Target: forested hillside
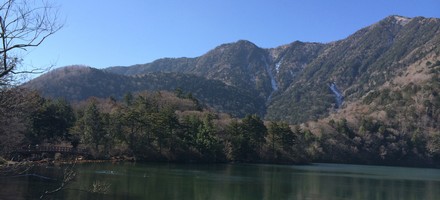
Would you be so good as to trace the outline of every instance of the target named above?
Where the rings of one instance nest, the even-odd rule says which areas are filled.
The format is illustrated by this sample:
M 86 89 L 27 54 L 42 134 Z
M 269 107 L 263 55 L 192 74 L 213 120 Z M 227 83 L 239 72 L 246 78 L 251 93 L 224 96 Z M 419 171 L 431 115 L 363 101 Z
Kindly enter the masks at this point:
M 71 102 L 82 102 L 91 97 L 114 99 L 116 108 L 120 109 L 124 104 L 120 102 L 128 95 L 136 95 L 147 90 L 151 95 L 158 91 L 175 93 L 178 98 L 186 98 L 197 104 L 197 109 L 190 112 L 212 113 L 208 116 L 226 116 L 218 113 L 229 113 L 227 127 L 222 123 L 225 119 L 220 117 L 214 134 L 223 146 L 219 148 L 228 153 L 215 155 L 224 160 L 233 160 L 234 154 L 230 152 L 233 145 L 251 145 L 263 147 L 251 158 L 246 152 L 244 160 L 259 161 L 276 158 L 298 161 L 302 160 L 407 165 L 418 163 L 437 166 L 439 157 L 440 84 L 440 19 L 434 18 L 391 16 L 358 31 L 344 39 L 326 44 L 302 42 L 298 41 L 271 49 L 263 49 L 246 40 L 221 45 L 199 57 L 191 58 L 163 58 L 147 64 L 124 67 L 112 67 L 101 70 L 88 67 L 68 67 L 55 70 L 26 83 L 24 87 L 38 90 L 44 97 L 63 98 Z M 261 123 L 264 118 L 267 132 L 256 141 L 244 135 L 231 139 L 226 133 L 230 131 L 238 133 L 245 132 L 246 126 L 241 123 L 253 119 Z M 292 136 L 270 135 L 270 128 L 290 127 L 296 139 L 281 139 Z M 186 111 L 173 110 L 172 115 L 178 115 L 179 126 L 185 123 L 179 114 Z M 149 144 L 157 149 L 163 146 L 157 137 Z M 285 150 L 283 142 L 287 142 L 290 146 Z M 243 141 L 259 144 L 244 144 Z M 206 120 L 201 116 L 200 123 Z M 182 139 L 174 138 L 173 142 Z M 112 112 L 100 110 L 104 113 Z
M 96 97 L 103 98 L 112 97 L 116 99 L 122 99 L 127 93 L 134 93 L 146 90 L 153 91 L 167 90 L 172 92 L 178 90 L 189 92 L 195 97 L 200 100 L 200 105 L 204 105 L 219 111 L 242 117 L 249 113 L 264 114 L 264 100 L 246 89 L 227 85 L 221 81 L 208 79 L 198 76 L 188 74 L 170 73 L 165 73 L 159 72 L 133 76 L 127 76 L 119 75 L 84 66 L 72 66 L 58 69 L 43 75 L 39 78 L 28 83 L 26 86 L 41 91 L 42 95 L 49 97 L 58 98 L 60 97 L 73 102 L 84 100 L 90 97 Z M 45 88 L 43 91 L 37 88 Z
M 82 100 L 92 96 L 121 98 L 127 91 L 158 90 L 172 91 L 180 87 L 191 92 L 204 103 L 217 109 L 238 116 L 255 113 L 269 120 L 280 120 L 292 123 L 300 123 L 325 117 L 341 106 L 330 86 L 338 88 L 340 98 L 344 103 L 357 101 L 370 92 L 374 91 L 397 76 L 401 75 L 411 65 L 425 65 L 420 61 L 435 63 L 439 60 L 440 48 L 439 19 L 418 17 L 413 19 L 399 16 L 390 16 L 379 22 L 362 29 L 345 39 L 326 44 L 297 42 L 271 49 L 263 49 L 248 41 L 240 41 L 219 46 L 199 57 L 193 58 L 172 58 L 160 59 L 151 63 L 126 67 L 113 67 L 102 70 L 87 70 L 76 68 L 57 70 L 33 80 L 28 85 L 48 96 L 65 98 L 69 100 Z M 58 83 L 62 83 L 64 88 L 59 88 Z M 224 88 L 223 92 L 217 91 L 218 88 Z M 399 82 L 398 87 L 403 87 Z M 226 98 L 215 100 L 227 96 Z

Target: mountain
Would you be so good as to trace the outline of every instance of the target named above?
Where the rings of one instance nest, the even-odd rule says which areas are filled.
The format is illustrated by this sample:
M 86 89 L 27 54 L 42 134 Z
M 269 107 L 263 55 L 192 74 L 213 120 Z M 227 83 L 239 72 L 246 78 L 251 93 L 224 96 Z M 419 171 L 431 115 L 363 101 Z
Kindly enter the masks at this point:
M 127 76 L 111 73 L 93 68 L 84 66 L 70 66 L 57 69 L 45 74 L 40 77 L 25 84 L 26 87 L 39 90 L 44 96 L 56 98 L 62 97 L 70 101 L 81 101 L 93 96 L 101 98 L 111 97 L 121 99 L 127 94 L 146 90 L 155 91 L 165 90 L 170 91 L 180 90 L 188 95 L 190 94 L 196 97 L 206 105 L 219 111 L 229 113 L 235 116 L 244 116 L 244 113 L 264 113 L 264 100 L 243 89 L 227 85 L 220 81 L 207 79 L 202 77 L 188 74 L 159 72 L 133 76 Z M 234 99 L 234 101 L 229 100 Z
M 346 102 L 354 101 L 371 91 L 375 90 L 404 71 L 407 67 L 424 59 L 434 62 L 439 59 L 440 41 L 439 29 L 440 25 L 439 19 L 417 18 L 410 19 L 397 16 L 391 16 L 373 25 L 360 30 L 346 39 L 327 44 L 317 58 L 307 64 L 304 69 L 294 82 L 285 92 L 274 98 L 268 108 L 267 118 L 274 119 L 283 119 L 287 116 L 288 121 L 297 122 L 320 118 L 328 114 L 329 110 L 335 107 L 334 93 L 328 88 L 331 83 L 336 84 L 341 91 Z M 292 113 L 302 113 L 298 115 Z
M 427 108 L 432 115 L 438 114 L 439 107 L 435 95 L 438 90 L 436 83 L 439 71 L 437 65 L 440 59 L 440 19 L 419 17 L 409 18 L 398 16 L 390 16 L 370 26 L 364 28 L 344 39 L 326 44 L 295 41 L 293 43 L 270 49 L 261 48 L 248 41 L 242 40 L 232 43 L 221 45 L 203 55 L 193 58 L 166 58 L 157 60 L 151 63 L 126 67 L 112 67 L 101 70 L 89 68 L 68 68 L 55 70 L 31 81 L 26 86 L 39 90 L 45 95 L 55 97 L 63 97 L 70 100 L 81 100 L 93 95 L 102 97 L 111 96 L 121 98 L 124 93 L 145 90 L 174 90 L 181 87 L 185 92 L 190 92 L 206 105 L 237 116 L 253 113 L 264 115 L 266 120 L 279 120 L 295 124 L 333 116 L 337 113 L 345 112 L 344 117 L 352 116 L 346 112 L 355 112 L 359 108 L 377 110 L 371 103 L 376 102 L 385 90 L 395 91 L 399 90 L 406 91 L 407 87 L 418 88 L 414 94 L 401 93 L 401 95 L 414 95 L 407 98 L 421 98 L 428 107 L 416 107 L 417 115 L 424 116 Z M 386 108 L 390 110 L 401 110 L 401 99 L 390 98 L 389 102 L 381 106 L 391 105 L 398 108 Z M 404 105 L 414 105 L 421 102 L 417 101 L 407 101 Z
M 162 59 L 143 65 L 136 65 L 128 67 L 111 67 L 104 70 L 108 72 L 124 75 L 136 75 L 148 73 L 163 72 L 172 72 L 190 74 L 224 82 L 226 84 L 250 90 L 259 96 L 267 100 L 274 91 L 278 90 L 278 87 L 286 88 L 293 81 L 291 75 L 301 70 L 305 64 L 313 59 L 324 45 L 316 43 L 307 43 L 297 42 L 273 49 L 263 49 L 248 41 L 241 40 L 234 43 L 224 44 L 219 46 L 205 54 L 196 58 L 178 58 L 174 59 L 168 58 Z

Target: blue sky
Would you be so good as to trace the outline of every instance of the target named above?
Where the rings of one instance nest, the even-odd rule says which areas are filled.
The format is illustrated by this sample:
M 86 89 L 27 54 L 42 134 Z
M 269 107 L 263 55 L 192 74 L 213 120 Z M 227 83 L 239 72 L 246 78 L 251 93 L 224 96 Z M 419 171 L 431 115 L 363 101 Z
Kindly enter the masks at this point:
M 372 24 L 390 15 L 399 15 L 411 17 L 419 16 L 440 18 L 440 0 L 293 0 L 154 0 L 70 0 L 56 1 L 60 8 L 61 17 L 65 24 L 64 28 L 46 40 L 42 45 L 27 52 L 24 58 L 25 66 L 42 67 L 53 65 L 57 67 L 78 64 L 99 68 L 147 63 L 160 58 L 169 57 L 197 57 L 221 44 L 233 42 L 242 39 L 248 40 L 261 47 L 270 48 L 290 43 L 297 40 L 309 42 L 329 42 L 342 39 L 362 28 Z

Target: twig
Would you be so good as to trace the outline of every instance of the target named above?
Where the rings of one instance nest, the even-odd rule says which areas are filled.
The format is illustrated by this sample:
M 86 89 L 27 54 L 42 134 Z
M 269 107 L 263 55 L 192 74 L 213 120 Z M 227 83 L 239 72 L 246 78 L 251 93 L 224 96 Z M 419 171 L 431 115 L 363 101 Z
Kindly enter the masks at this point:
M 75 164 L 76 166 L 76 160 L 75 162 L 64 170 L 64 176 L 60 186 L 57 188 L 53 190 L 49 191 L 49 190 L 44 192 L 40 197 L 40 199 L 42 199 L 46 197 L 47 195 L 51 195 L 56 193 L 64 189 L 66 185 L 72 181 L 75 177 L 76 176 L 76 172 L 74 170 Z

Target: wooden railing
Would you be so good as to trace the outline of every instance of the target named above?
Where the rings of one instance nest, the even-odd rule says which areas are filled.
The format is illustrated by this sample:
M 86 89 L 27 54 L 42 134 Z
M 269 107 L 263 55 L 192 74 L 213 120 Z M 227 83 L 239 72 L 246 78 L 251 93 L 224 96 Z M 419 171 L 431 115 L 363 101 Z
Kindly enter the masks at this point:
M 89 154 L 89 152 L 87 150 L 80 148 L 65 147 L 55 146 L 30 146 L 26 147 L 23 147 L 14 149 L 11 151 L 9 152 L 16 153 L 42 153 L 46 152 L 59 153 L 80 154 Z

